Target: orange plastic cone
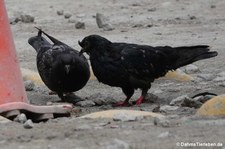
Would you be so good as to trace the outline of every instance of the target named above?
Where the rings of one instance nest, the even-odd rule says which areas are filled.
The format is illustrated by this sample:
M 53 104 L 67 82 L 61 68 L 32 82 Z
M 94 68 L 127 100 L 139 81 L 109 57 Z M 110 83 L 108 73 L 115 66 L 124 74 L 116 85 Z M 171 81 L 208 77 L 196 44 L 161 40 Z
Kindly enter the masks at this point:
M 15 47 L 13 41 L 12 34 L 10 28 L 8 19 L 4 2 L 4 0 L 0 0 L 0 115 L 10 118 L 14 117 L 22 111 L 28 113 L 32 113 L 30 118 L 35 120 L 34 115 L 39 117 L 40 119 L 53 117 L 53 113 L 64 114 L 68 113 L 73 107 L 69 104 L 65 105 L 49 106 L 36 106 L 28 104 L 28 100 L 26 94 L 23 82 L 21 73 L 19 67 L 18 60 L 17 60 Z

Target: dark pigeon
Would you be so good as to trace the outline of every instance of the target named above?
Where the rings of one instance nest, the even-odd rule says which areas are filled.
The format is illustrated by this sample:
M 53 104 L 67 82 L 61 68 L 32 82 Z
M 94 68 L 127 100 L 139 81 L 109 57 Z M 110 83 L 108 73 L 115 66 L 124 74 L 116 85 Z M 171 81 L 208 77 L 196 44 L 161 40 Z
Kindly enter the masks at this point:
M 37 68 L 40 75 L 43 81 L 48 88 L 58 94 L 62 101 L 67 101 L 65 94 L 77 91 L 83 88 L 86 84 L 89 79 L 90 75 L 90 70 L 88 62 L 84 56 L 79 54 L 79 52 L 70 47 L 64 43 L 58 40 L 39 29 L 38 34 L 39 35 L 29 38 L 28 43 L 36 50 L 37 54 L 36 63 L 37 61 Z M 53 44 L 50 43 L 41 35 L 44 34 L 50 39 Z
M 154 47 L 146 45 L 141 45 L 125 43 L 114 43 L 110 41 L 105 38 L 98 35 L 91 35 L 84 38 L 79 44 L 82 48 L 80 54 L 84 52 L 89 54 L 92 67 L 93 71 L 99 82 L 101 82 L 110 86 L 121 87 L 123 92 L 127 96 L 126 100 L 115 105 L 116 106 L 125 106 L 129 105 L 129 100 L 132 96 L 134 94 L 134 90 L 139 88 L 142 90 L 142 94 L 138 100 L 136 101 L 136 105 L 140 105 L 143 101 L 147 93 L 151 86 L 151 84 L 155 79 L 163 76 L 170 70 L 174 70 L 178 68 L 192 63 L 199 60 L 213 57 L 217 56 L 217 51 L 210 52 L 209 46 L 204 45 L 177 47 L 162 46 Z

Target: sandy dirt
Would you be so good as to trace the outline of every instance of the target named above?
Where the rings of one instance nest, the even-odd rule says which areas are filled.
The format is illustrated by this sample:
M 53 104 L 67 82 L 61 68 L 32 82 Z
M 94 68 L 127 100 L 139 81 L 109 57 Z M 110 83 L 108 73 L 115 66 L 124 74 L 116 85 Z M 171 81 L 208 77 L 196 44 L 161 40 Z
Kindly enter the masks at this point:
M 157 101 L 148 100 L 139 107 L 114 108 L 110 105 L 114 102 L 125 98 L 120 88 L 113 88 L 106 85 L 102 84 L 95 80 L 90 80 L 84 88 L 75 94 L 87 100 L 100 99 L 106 100 L 105 104 L 88 107 L 75 106 L 71 117 L 54 119 L 46 122 L 35 123 L 33 129 L 24 129 L 22 124 L 13 122 L 5 124 L 0 123 L 0 148 L 37 149 L 59 149 L 63 148 L 84 149 L 131 149 L 198 148 L 225 148 L 225 120 L 222 118 L 215 118 L 205 119 L 194 116 L 197 109 L 188 107 L 181 107 L 174 111 L 161 114 L 167 116 L 166 126 L 163 124 L 154 123 L 155 118 L 143 118 L 139 120 L 128 122 L 115 121 L 111 119 L 79 119 L 78 117 L 96 111 L 111 109 L 133 109 L 147 111 L 152 111 L 163 105 L 168 105 L 171 100 L 182 95 L 187 95 L 191 96 L 197 93 L 206 91 L 220 94 L 224 93 L 225 81 L 205 80 L 198 79 L 198 74 L 208 74 L 216 78 L 218 73 L 225 71 L 225 50 L 224 52 L 225 36 L 225 1 L 219 0 L 141 0 L 137 1 L 133 0 L 125 0 L 121 1 L 117 0 L 88 0 L 80 1 L 66 0 L 62 1 L 54 0 L 41 0 L 37 1 L 27 0 L 20 1 L 16 0 L 6 0 L 6 5 L 10 19 L 22 13 L 32 15 L 35 19 L 33 23 L 25 23 L 21 22 L 11 25 L 19 61 L 21 68 L 24 68 L 36 71 L 36 53 L 27 42 L 29 37 L 36 35 L 37 31 L 34 26 L 41 27 L 43 30 L 78 50 L 80 50 L 77 40 L 81 40 L 86 36 L 92 34 L 98 34 L 116 42 L 129 42 L 141 44 L 146 44 L 154 46 L 164 45 L 175 46 L 185 46 L 201 44 L 205 44 L 210 45 L 212 50 L 218 51 L 219 55 L 215 58 L 194 63 L 199 68 L 199 72 L 189 74 L 194 78 L 194 81 L 184 82 L 180 81 L 160 79 L 155 81 L 149 91 L 159 98 Z M 33 91 L 27 91 L 28 99 L 34 104 L 45 104 L 50 101 L 56 101 L 60 99 L 56 96 L 52 96 L 48 95 L 48 89 L 44 86 L 36 86 Z M 97 13 L 102 13 L 110 19 L 110 22 L 115 29 L 111 31 L 104 31 L 97 26 L 95 17 Z M 222 143 L 224 146 L 214 147 L 185 147 L 178 143 L 196 143 L 194 142 L 208 143 Z M 81 21 L 85 23 L 85 29 L 76 29 L 73 20 L 77 21 Z M 57 11 L 61 10 L 72 15 L 70 19 L 65 19 L 63 15 L 57 15 Z M 141 93 L 138 89 L 131 100 L 136 100 Z M 72 19 L 73 24 L 67 21 Z

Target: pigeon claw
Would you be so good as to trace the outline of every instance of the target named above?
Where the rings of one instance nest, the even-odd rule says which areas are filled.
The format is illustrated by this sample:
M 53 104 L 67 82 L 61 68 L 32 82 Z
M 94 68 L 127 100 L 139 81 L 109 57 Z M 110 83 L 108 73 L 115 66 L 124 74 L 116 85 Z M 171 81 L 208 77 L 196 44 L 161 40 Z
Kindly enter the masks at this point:
M 138 98 L 135 105 L 138 106 L 144 101 L 144 96 L 140 96 L 140 98 Z

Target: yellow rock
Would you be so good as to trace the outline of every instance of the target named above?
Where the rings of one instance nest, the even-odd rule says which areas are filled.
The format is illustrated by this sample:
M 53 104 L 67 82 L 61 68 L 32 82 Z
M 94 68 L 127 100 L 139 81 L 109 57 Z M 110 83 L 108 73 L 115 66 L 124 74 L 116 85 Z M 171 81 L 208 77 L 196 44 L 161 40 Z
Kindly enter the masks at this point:
M 196 115 L 205 116 L 223 116 L 221 115 L 225 116 L 225 94 L 221 95 L 220 95 L 213 98 L 209 100 L 200 107 L 197 112 Z
M 180 81 L 190 81 L 194 80 L 194 78 L 180 70 L 180 69 L 175 70 L 177 71 L 170 71 L 162 78 L 167 79 L 172 79 Z
M 23 80 L 26 80 L 24 81 L 28 80 L 32 80 L 35 84 L 36 85 L 40 85 L 44 84 L 40 77 L 38 73 L 29 69 L 21 68 L 22 76 L 23 76 Z
M 4 117 L 0 116 L 0 123 L 5 123 L 12 122 L 10 120 Z
M 98 118 L 112 118 L 116 115 L 120 114 L 120 113 L 128 115 L 137 116 L 137 117 L 139 116 L 143 116 L 158 117 L 163 117 L 163 115 L 151 112 L 142 111 L 132 110 L 108 110 L 104 111 L 96 112 L 79 117 L 81 118 L 89 118 L 93 119 Z

